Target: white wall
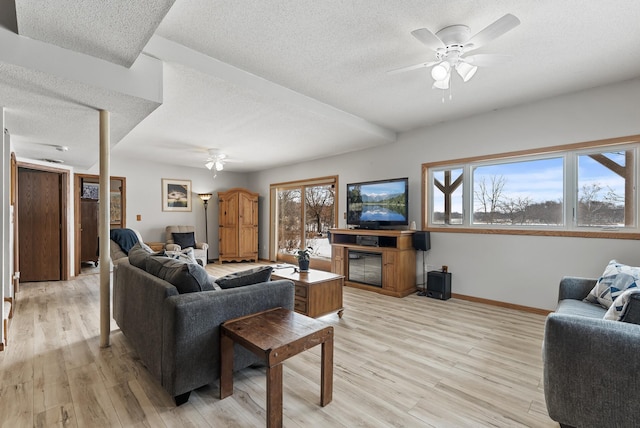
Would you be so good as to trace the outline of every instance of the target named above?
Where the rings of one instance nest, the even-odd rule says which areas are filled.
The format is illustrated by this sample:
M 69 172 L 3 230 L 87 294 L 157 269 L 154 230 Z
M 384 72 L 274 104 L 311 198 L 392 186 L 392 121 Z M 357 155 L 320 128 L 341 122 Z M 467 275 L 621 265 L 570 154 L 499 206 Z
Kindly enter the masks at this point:
M 421 201 L 421 163 L 437 161 L 640 134 L 640 79 L 625 82 L 549 99 L 534 103 L 445 123 L 401 134 L 396 143 L 368 150 L 251 174 L 249 180 L 250 189 L 261 194 L 260 223 L 260 258 L 268 258 L 269 220 L 268 202 L 269 184 L 329 175 L 339 175 L 339 226 L 344 227 L 346 183 L 366 180 L 408 176 L 410 191 L 410 219 L 420 225 Z M 640 265 L 640 243 L 631 240 L 444 233 L 432 233 L 432 248 L 427 254 L 427 265 L 432 266 L 448 265 L 452 275 L 452 288 L 455 293 L 551 310 L 555 307 L 559 279 L 565 275 L 594 277 L 600 274 L 609 260 L 614 258 L 632 265 Z M 421 256 L 416 271 L 422 276 Z
M 112 176 L 126 176 L 126 226 L 139 231 L 146 242 L 165 242 L 165 228 L 169 225 L 194 225 L 196 229 L 196 240 L 210 242 L 209 258 L 218 258 L 218 212 L 217 191 L 225 191 L 234 187 L 247 187 L 247 175 L 224 171 L 218 173 L 214 180 L 212 172 L 203 167 L 193 168 L 155 163 L 120 157 L 112 154 L 110 166 Z M 192 200 L 192 212 L 162 212 L 161 178 L 191 180 Z M 213 193 L 213 198 L 209 201 L 207 212 L 209 237 L 205 240 L 205 220 L 203 203 L 198 196 L 199 193 Z M 98 166 L 84 173 L 99 174 Z M 141 215 L 141 221 L 136 220 L 137 214 Z

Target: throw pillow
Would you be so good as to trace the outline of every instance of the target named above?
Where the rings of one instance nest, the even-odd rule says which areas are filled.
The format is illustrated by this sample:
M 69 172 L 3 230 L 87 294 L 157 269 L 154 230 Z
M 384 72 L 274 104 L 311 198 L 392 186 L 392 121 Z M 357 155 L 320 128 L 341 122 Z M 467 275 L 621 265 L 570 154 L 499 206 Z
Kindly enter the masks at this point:
M 621 321 L 626 313 L 629 301 L 630 301 L 633 294 L 640 293 L 640 288 L 632 288 L 626 290 L 616 298 L 605 314 L 604 319 L 608 320 Z
M 193 263 L 187 263 L 167 257 L 157 256 L 159 257 L 149 257 L 146 262 L 146 271 L 149 273 L 174 285 L 180 294 L 210 290 L 214 289 L 209 280 L 209 276 L 204 268 L 197 264 Z
M 146 262 L 147 258 L 151 256 L 152 252 L 147 250 L 142 246 L 140 242 L 138 242 L 129 250 L 128 255 L 129 260 L 130 264 L 139 268 L 145 270 Z
M 175 244 L 179 245 L 182 248 L 195 247 L 196 243 L 195 244 L 195 239 L 194 232 L 189 232 L 185 233 L 171 233 Z
M 166 255 L 171 258 L 183 261 L 189 263 L 198 263 L 195 257 L 194 248 L 190 247 L 180 251 L 166 251 Z
M 263 266 L 227 275 L 216 280 L 216 283 L 223 289 L 233 288 L 269 281 L 270 279 L 273 268 L 270 266 Z
M 591 303 L 597 303 L 607 309 L 612 305 L 614 300 L 626 290 L 636 288 L 640 285 L 640 268 L 629 266 L 619 263 L 615 260 L 611 260 L 602 275 L 598 280 L 596 284 L 584 300 Z

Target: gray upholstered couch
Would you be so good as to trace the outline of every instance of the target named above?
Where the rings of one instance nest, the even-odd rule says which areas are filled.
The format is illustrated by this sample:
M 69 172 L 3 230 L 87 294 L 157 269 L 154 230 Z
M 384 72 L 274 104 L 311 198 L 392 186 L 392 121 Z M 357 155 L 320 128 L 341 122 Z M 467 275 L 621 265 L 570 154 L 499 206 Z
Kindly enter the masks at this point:
M 236 288 L 179 294 L 174 285 L 126 262 L 121 262 L 114 265 L 113 304 L 113 316 L 124 335 L 150 373 L 175 400 L 178 405 L 187 401 L 192 390 L 211 383 L 219 378 L 219 325 L 226 320 L 276 307 L 294 308 L 294 284 L 290 281 L 272 281 Z M 239 370 L 259 361 L 246 349 L 236 347 L 234 355 L 234 370 Z
M 544 368 L 544 391 L 549 416 L 563 426 L 582 427 L 636 427 L 640 425 L 640 407 L 637 402 L 640 397 L 640 324 L 640 294 L 632 295 L 622 321 L 612 321 L 602 319 L 606 311 L 602 306 L 582 301 L 596 283 L 596 279 L 565 277 L 560 282 L 559 301 L 555 312 L 549 315 L 546 321 L 543 350 Z

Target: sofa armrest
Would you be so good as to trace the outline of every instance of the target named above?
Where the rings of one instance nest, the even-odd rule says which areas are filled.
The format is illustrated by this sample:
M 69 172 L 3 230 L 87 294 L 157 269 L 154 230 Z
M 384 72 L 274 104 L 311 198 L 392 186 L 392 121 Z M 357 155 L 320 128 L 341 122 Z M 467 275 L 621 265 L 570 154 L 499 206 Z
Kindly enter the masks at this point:
M 184 294 L 167 298 L 163 306 L 163 336 L 162 368 L 163 370 L 162 383 L 165 389 L 174 396 L 181 395 L 201 386 L 209 384 L 219 378 L 220 352 L 220 324 L 230 319 L 263 311 L 271 308 L 282 307 L 293 310 L 295 291 L 293 282 L 286 280 L 278 280 L 230 289 Z M 238 370 L 259 361 L 256 356 L 244 348 L 236 347 L 234 357 L 234 369 Z
M 165 245 L 165 250 L 168 251 L 181 251 L 181 246 L 177 244 L 169 244 L 169 243 Z
M 628 401 L 640 396 L 640 326 L 621 322 L 563 314 L 552 313 L 546 319 L 543 354 L 544 364 L 544 394 L 550 418 L 560 423 L 572 426 L 635 426 L 640 419 L 640 406 L 627 405 Z
M 586 297 L 596 284 L 597 279 L 566 276 L 561 279 L 559 287 L 559 295 L 558 300 L 570 299 L 581 300 Z
M 206 251 L 209 248 L 208 243 L 198 242 L 197 241 L 195 248 L 196 249 L 201 249 Z

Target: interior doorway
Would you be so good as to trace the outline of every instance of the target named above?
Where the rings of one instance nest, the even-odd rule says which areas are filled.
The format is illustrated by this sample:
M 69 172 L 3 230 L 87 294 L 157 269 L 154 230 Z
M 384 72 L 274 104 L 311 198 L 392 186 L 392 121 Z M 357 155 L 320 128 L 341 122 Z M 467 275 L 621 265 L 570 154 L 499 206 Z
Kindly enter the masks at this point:
M 88 174 L 76 174 L 74 179 L 75 211 L 76 224 L 75 235 L 75 276 L 79 275 L 85 265 L 94 268 L 98 266 L 99 259 L 98 224 L 100 202 L 99 197 L 99 176 Z M 110 209 L 110 228 L 126 228 L 126 178 L 113 176 L 110 179 L 110 196 L 108 201 Z
M 69 251 L 67 243 L 67 213 L 69 182 L 69 171 L 18 163 L 17 186 L 17 202 L 15 210 L 19 257 L 20 282 L 45 281 L 69 280 Z

